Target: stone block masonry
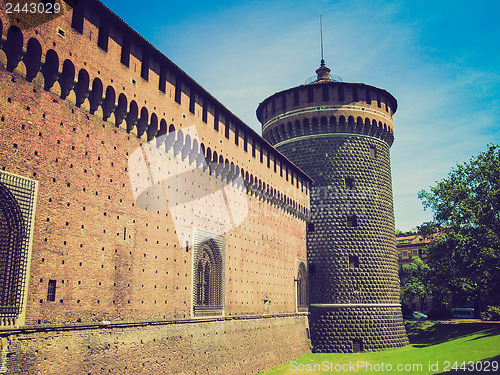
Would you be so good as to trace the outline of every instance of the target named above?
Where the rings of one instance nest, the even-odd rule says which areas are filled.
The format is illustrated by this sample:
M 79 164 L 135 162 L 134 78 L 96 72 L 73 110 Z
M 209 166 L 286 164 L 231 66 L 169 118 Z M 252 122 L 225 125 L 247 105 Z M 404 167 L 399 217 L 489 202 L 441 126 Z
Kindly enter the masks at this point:
M 308 351 L 306 326 L 307 316 L 287 316 L 251 317 L 228 319 L 209 319 L 196 321 L 158 322 L 150 324 L 137 322 L 129 327 L 125 324 L 112 327 L 104 324 L 94 327 L 66 327 L 62 326 L 57 329 L 27 328 L 23 331 L 10 335 L 2 343 L 4 349 L 1 354 L 2 371 L 8 374 L 73 374 L 77 375 L 100 374 L 225 374 L 250 375 L 291 360 Z
M 328 69 L 322 60 L 316 81 L 277 93 L 265 99 L 257 108 L 257 115 L 262 124 L 264 137 L 314 179 L 311 195 L 311 212 L 307 227 L 307 252 L 309 264 L 309 289 L 311 340 L 314 352 L 355 352 L 403 346 L 408 343 L 399 302 L 399 283 L 396 252 L 389 149 L 394 140 L 392 118 L 397 106 L 396 99 L 384 90 L 363 84 L 332 81 Z

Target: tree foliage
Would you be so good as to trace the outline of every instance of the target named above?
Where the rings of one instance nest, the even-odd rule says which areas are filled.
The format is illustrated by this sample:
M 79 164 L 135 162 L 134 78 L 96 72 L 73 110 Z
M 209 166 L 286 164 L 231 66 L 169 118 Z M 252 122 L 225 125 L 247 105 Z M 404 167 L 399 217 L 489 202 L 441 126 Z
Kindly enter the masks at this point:
M 453 229 L 458 232 L 462 229 L 482 227 L 483 230 L 499 233 L 500 227 L 500 146 L 492 144 L 487 151 L 474 158 L 470 162 L 459 165 L 450 172 L 449 176 L 441 181 L 428 192 L 424 190 L 420 191 L 419 197 L 423 202 L 425 208 L 430 208 L 434 211 L 436 223 Z
M 432 222 L 426 222 L 419 226 L 417 228 L 417 234 L 422 236 L 425 239 L 433 238 L 435 234 L 439 232 L 443 229 L 440 224 L 439 224 Z
M 402 277 L 404 278 L 405 284 L 402 290 L 402 296 L 404 301 L 411 304 L 415 298 L 419 299 L 421 311 L 423 311 L 426 296 L 431 293 L 430 276 L 430 269 L 428 265 L 424 264 L 422 260 L 418 257 L 414 257 L 411 263 L 403 267 Z
M 455 306 L 471 303 L 476 307 L 476 317 L 485 303 L 498 304 L 500 295 L 500 147 L 492 144 L 488 150 L 466 163 L 459 165 L 451 171 L 447 178 L 442 180 L 428 192 L 423 190 L 418 194 L 426 209 L 431 208 L 434 212 L 434 222 L 427 226 L 438 225 L 446 227 L 446 233 L 437 239 L 428 249 L 428 262 L 432 270 L 432 280 L 435 288 L 434 297 L 438 297 L 443 301 L 450 299 Z

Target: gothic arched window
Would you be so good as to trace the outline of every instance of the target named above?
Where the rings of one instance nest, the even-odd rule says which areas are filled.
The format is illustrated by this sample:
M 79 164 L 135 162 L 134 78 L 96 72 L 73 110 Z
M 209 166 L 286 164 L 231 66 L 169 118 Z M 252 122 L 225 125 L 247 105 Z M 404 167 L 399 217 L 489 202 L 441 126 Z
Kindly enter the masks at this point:
M 0 172 L 0 315 L 3 325 L 18 325 L 23 323 L 16 321 L 23 308 L 25 285 L 28 275 L 26 274 L 29 254 L 31 245 L 31 235 L 37 186 L 37 182 L 5 172 Z
M 15 198 L 8 188 L 0 182 L 0 315 L 14 315 L 19 312 L 19 305 L 20 289 L 19 276 L 22 276 L 22 262 L 23 254 L 22 247 L 24 234 L 24 222 L 20 208 Z
M 193 269 L 193 314 L 197 316 L 222 315 L 224 302 L 224 241 L 218 236 L 215 238 L 209 239 L 195 245 L 195 249 Z
M 198 261 L 197 270 L 197 283 L 196 287 L 197 291 L 196 296 L 197 305 L 210 305 L 211 297 L 213 297 L 214 292 L 213 288 L 211 291 L 210 285 L 214 278 L 213 271 L 213 267 L 211 263 L 210 257 L 207 251 L 203 251 L 203 254 Z

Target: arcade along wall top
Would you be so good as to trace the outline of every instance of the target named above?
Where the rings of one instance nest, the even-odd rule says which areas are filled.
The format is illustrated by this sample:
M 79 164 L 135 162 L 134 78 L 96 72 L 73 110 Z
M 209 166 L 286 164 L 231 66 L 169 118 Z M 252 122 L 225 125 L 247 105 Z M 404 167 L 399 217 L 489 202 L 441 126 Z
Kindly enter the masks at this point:
M 45 90 L 49 90 L 54 85 L 59 85 L 62 99 L 74 89 L 76 96 L 76 105 L 81 105 L 88 97 L 92 114 L 101 106 L 104 120 L 114 114 L 116 123 L 121 123 L 132 111 L 137 117 L 137 137 L 143 136 L 148 140 L 168 132 L 168 117 L 186 120 L 186 114 L 199 117 L 203 123 L 210 124 L 218 133 L 224 128 L 225 136 L 229 139 L 230 129 L 232 135 L 261 150 L 287 166 L 307 187 L 312 180 L 288 159 L 225 107 L 206 90 L 162 53 L 98 0 L 54 0 L 52 14 L 40 16 L 37 9 L 34 14 L 7 5 L 7 1 L 0 2 L 0 30 L 2 37 L 0 46 L 7 56 L 7 69 L 11 71 L 23 60 L 27 81 L 35 80 L 39 71 L 43 74 Z M 141 119 L 146 118 L 146 124 L 141 124 Z

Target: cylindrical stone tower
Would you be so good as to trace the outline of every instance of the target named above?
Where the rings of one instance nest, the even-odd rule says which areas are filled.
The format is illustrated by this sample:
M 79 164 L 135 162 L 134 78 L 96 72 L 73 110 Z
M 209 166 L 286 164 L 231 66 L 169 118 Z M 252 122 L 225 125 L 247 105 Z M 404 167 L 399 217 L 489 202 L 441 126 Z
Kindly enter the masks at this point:
M 315 180 L 311 194 L 311 215 L 307 230 L 307 243 L 309 278 L 310 327 L 313 350 L 317 352 L 353 352 L 403 346 L 408 343 L 400 307 L 389 148 L 394 140 L 392 117 L 397 107 L 397 100 L 385 90 L 359 83 L 348 83 L 332 80 L 323 59 L 314 82 L 278 92 L 264 100 L 257 109 L 257 116 L 263 127 L 263 137 Z

